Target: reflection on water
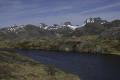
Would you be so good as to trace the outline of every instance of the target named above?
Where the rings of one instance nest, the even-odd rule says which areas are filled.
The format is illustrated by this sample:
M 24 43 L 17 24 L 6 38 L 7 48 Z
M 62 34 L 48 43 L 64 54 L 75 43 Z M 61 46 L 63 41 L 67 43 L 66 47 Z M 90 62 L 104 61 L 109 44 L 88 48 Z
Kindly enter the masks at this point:
M 83 80 L 120 80 L 120 56 L 103 55 L 84 54 L 84 53 L 65 52 L 55 51 L 51 51 L 35 50 L 17 50 L 15 51 L 23 55 L 33 58 L 34 60 L 39 61 L 47 65 L 51 65 L 57 67 L 66 72 L 67 72 L 77 75 Z

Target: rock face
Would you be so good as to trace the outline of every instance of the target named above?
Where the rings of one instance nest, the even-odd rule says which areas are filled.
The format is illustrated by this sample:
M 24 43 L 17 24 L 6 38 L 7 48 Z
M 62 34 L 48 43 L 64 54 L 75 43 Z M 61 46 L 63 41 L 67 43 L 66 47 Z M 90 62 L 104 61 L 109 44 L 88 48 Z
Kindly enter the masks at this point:
M 100 35 L 104 30 L 105 32 L 105 30 L 103 25 L 98 23 L 88 23 L 86 24 L 82 27 L 77 28 L 70 34 L 64 35 L 67 36 L 76 36 L 77 37 L 89 35 Z
M 107 29 L 105 30 L 111 29 L 115 27 L 120 27 L 120 20 L 114 20 L 114 21 L 103 24 L 105 29 Z
M 87 19 L 84 23 L 98 23 L 103 24 L 108 22 L 106 20 L 102 20 L 99 16 L 98 18 L 91 18 Z
M 71 29 L 74 30 L 79 27 L 82 27 L 78 25 L 74 26 L 70 23 L 72 22 L 63 22 L 62 24 L 61 22 L 60 28 L 66 28 L 66 27 Z
M 81 31 L 82 31 L 84 35 L 97 35 L 101 34 L 104 30 L 104 28 L 101 24 L 97 23 L 88 23 L 83 27 L 82 27 Z
M 89 35 L 99 35 L 103 32 L 113 28 L 116 27 L 120 27 L 120 20 L 115 20 L 111 22 L 107 22 L 106 20 L 102 20 L 99 16 L 98 18 L 92 18 L 88 19 L 85 21 L 85 25 L 83 26 L 74 26 L 70 23 L 72 22 L 63 22 L 61 25 L 55 24 L 49 26 L 43 23 L 38 24 L 37 26 L 29 24 L 28 25 L 24 25 L 20 26 L 14 25 L 10 27 L 5 28 L 1 28 L 0 31 L 0 40 L 9 39 L 19 39 L 34 38 L 45 36 L 56 36 L 71 37 L 75 36 L 76 37 L 84 36 Z M 113 35 L 115 34 L 116 35 L 114 32 Z
M 105 53 L 103 48 L 99 45 L 95 45 L 97 46 L 93 49 L 93 53 Z
M 68 25 L 72 25 L 71 22 L 63 22 L 61 25 L 61 27 L 67 27 Z
M 120 27 L 120 20 L 115 20 L 111 22 L 110 25 L 114 27 Z
M 17 26 L 13 27 L 1 28 L 0 31 L 0 37 L 1 41 L 3 39 L 20 39 L 33 38 L 43 36 L 51 34 L 45 30 L 34 25 L 29 24 L 24 26 L 19 26 L 15 27 Z
M 41 23 L 36 26 L 40 28 L 45 28 L 47 25 L 43 23 Z
M 59 28 L 61 27 L 57 24 L 52 24 L 54 25 L 49 26 L 48 25 L 46 29 L 49 30 L 54 30 Z
M 120 27 L 115 27 L 117 28 L 113 28 L 109 30 L 107 30 L 102 33 L 101 34 L 99 38 L 100 39 L 120 39 Z
M 56 27 L 56 28 L 60 26 L 57 24 L 53 24 L 52 27 Z

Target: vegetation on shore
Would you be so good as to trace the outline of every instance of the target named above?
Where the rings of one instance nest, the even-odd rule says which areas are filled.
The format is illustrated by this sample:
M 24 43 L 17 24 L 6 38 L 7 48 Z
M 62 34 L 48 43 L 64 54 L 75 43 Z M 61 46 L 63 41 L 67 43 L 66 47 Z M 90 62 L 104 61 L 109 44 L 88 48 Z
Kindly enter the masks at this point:
M 12 49 L 28 49 L 47 50 L 51 50 L 70 51 L 81 52 L 105 54 L 111 54 L 120 55 L 120 20 L 113 20 L 115 21 L 104 23 L 106 24 L 94 23 L 86 23 L 84 26 L 76 28 L 77 29 L 73 30 L 70 28 L 66 26 L 66 27 L 50 30 L 46 30 L 35 26 L 33 25 L 27 25 L 23 27 L 25 28 L 19 28 L 16 26 L 8 28 L 4 28 L 0 29 L 0 80 L 80 80 L 77 76 L 70 74 L 64 72 L 54 67 L 46 65 L 41 64 L 43 63 L 37 62 L 35 61 L 30 58 L 23 56 L 12 51 L 9 50 Z
M 64 72 L 54 67 L 41 64 L 41 63 L 35 61 L 30 58 L 23 56 L 14 52 L 8 51 L 0 51 L 0 80 L 80 80 L 77 76 L 70 74 Z
M 55 50 L 68 51 L 83 52 L 95 53 L 108 54 L 113 54 L 120 55 L 120 39 L 104 39 L 100 40 L 100 36 L 98 35 L 92 35 L 90 36 L 74 37 L 70 38 L 72 37 L 58 37 L 50 38 L 52 37 L 47 38 L 43 37 L 35 39 L 33 39 L 22 41 L 15 40 L 13 41 L 8 40 L 0 42 L 0 48 L 11 48 L 16 49 L 14 48 L 21 49 L 31 49 L 46 50 Z
M 47 30 L 36 27 L 32 25 L 27 25 L 22 29 L 24 30 L 19 29 L 15 34 L 15 31 L 8 31 L 8 29 L 7 28 L 3 29 L 1 29 L 0 40 L 0 48 L 4 49 L 9 48 L 16 49 L 27 49 L 52 50 L 72 51 L 81 52 L 97 53 L 108 54 L 115 54 L 120 55 L 120 20 L 113 20 L 115 21 L 104 23 L 105 24 L 95 23 L 86 23 L 84 26 L 76 28 L 75 30 L 72 30 L 68 27 L 67 26 L 63 28 L 57 29 Z M 37 34 L 38 32 L 39 34 L 39 35 Z M 3 34 L 4 31 L 4 36 Z
M 4 49 L 9 48 L 16 49 L 27 49 L 52 50 L 72 51 L 81 52 L 99 53 L 105 54 L 115 54 L 120 55 L 120 20 L 115 20 L 111 22 L 107 22 L 103 24 L 97 23 L 86 23 L 84 26 L 76 28 L 77 29 L 73 30 L 68 27 L 67 26 L 63 28 L 47 30 L 40 28 L 37 27 L 33 25 L 28 25 L 24 26 L 23 30 L 19 29 L 15 31 L 10 31 L 6 28 L 2 29 L 0 29 L 0 48 Z M 12 28 L 14 28 L 13 26 Z

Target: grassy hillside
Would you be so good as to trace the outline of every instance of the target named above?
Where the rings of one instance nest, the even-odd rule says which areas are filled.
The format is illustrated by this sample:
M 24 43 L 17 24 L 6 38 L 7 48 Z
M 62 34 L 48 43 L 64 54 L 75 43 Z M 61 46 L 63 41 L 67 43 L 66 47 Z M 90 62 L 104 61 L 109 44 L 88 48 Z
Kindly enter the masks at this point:
M 105 24 L 95 23 L 88 23 L 81 27 L 76 28 L 75 30 L 71 30 L 69 27 L 59 28 L 54 30 L 50 30 L 38 29 L 39 28 L 33 25 L 26 25 L 22 31 L 21 33 L 21 29 L 17 31 L 18 35 L 14 36 L 16 35 L 12 34 L 16 32 L 11 32 L 6 28 L 0 29 L 0 48 L 4 49 L 9 48 L 16 49 L 14 48 L 23 49 L 37 49 L 42 50 L 40 49 L 47 50 L 57 50 L 68 51 L 85 52 L 94 53 L 111 54 L 115 54 L 120 55 L 120 20 L 113 20 L 115 21 L 104 23 Z
M 41 63 L 35 61 L 30 58 L 26 57 L 16 53 L 8 51 L 0 51 L 0 80 L 81 80 L 78 77 L 64 72 L 54 67 L 41 64 Z
M 68 51 L 83 52 L 95 53 L 106 54 L 115 54 L 120 55 L 120 39 L 99 39 L 102 37 L 98 35 L 90 35 L 88 36 L 74 37 L 70 38 L 72 37 L 55 37 L 57 38 L 53 37 L 45 38 L 46 37 L 42 38 L 38 38 L 30 40 L 20 41 L 9 41 L 11 40 L 1 41 L 0 44 L 0 48 L 11 48 L 26 49 L 37 49 L 42 50 L 40 49 L 45 50 L 57 50 Z

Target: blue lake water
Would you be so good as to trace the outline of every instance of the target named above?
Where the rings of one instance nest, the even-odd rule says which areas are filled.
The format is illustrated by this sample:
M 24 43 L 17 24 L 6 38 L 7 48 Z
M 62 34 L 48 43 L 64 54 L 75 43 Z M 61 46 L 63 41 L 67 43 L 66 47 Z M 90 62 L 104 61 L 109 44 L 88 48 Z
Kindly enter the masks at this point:
M 30 57 L 37 61 L 39 61 L 47 65 L 51 65 L 56 67 L 66 72 L 77 75 L 82 79 L 80 80 L 120 80 L 120 56 L 106 55 L 101 55 L 89 54 L 83 53 L 69 52 L 53 51 L 36 50 L 16 50 L 16 52 L 22 54 L 22 55 Z

